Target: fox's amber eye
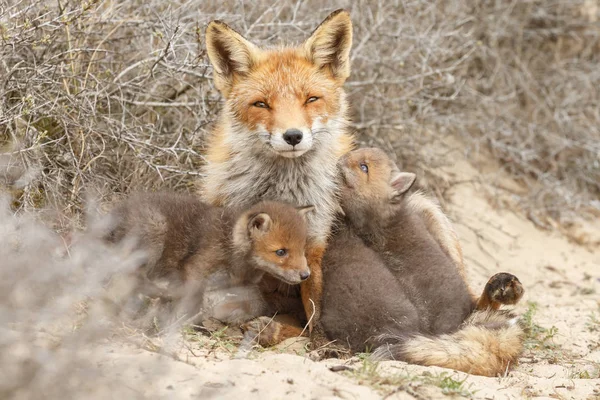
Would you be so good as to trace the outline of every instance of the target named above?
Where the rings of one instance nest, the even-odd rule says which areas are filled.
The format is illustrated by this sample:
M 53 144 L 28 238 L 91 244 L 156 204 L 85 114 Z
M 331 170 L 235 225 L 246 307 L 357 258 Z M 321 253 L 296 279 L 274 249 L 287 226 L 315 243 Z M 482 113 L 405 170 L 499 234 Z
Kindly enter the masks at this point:
M 367 164 L 363 162 L 364 163 L 360 163 L 359 165 L 361 169 L 364 173 L 368 174 L 369 169 Z
M 307 99 L 306 104 L 308 104 L 316 101 L 320 99 L 318 98 L 320 97 L 312 96 Z
M 285 257 L 283 256 L 287 255 L 287 250 L 285 249 L 279 249 L 275 251 L 275 254 L 280 257 Z
M 252 104 L 254 107 L 263 108 L 269 108 L 268 104 L 265 104 L 267 103 L 260 101 L 258 101 Z

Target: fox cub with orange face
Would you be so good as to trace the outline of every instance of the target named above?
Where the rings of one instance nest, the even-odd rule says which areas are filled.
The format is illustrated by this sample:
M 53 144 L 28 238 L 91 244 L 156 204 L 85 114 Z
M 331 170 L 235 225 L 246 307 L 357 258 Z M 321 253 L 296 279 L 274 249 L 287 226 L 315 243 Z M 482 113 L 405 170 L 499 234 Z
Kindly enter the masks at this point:
M 256 291 L 256 284 L 267 274 L 288 284 L 298 284 L 309 277 L 310 273 L 305 255 L 307 232 L 305 216 L 313 207 L 296 208 L 283 203 L 265 201 L 241 211 L 214 207 L 200 201 L 195 196 L 172 193 L 147 193 L 134 195 L 115 208 L 110 214 L 113 225 L 106 239 L 112 242 L 119 242 L 125 239 L 135 240 L 137 248 L 145 253 L 145 261 L 137 273 L 139 289 L 153 295 L 196 302 L 189 306 L 199 308 L 204 291 L 222 289 L 224 294 L 233 287 L 246 287 L 250 291 L 246 294 L 254 301 L 228 301 L 224 307 L 231 312 L 227 316 L 224 309 L 209 315 L 230 323 L 240 323 L 252 318 L 272 312 L 270 306 Z M 159 289 L 159 283 L 166 283 L 166 289 Z M 236 310 L 236 304 L 243 305 Z
M 500 304 L 514 304 L 522 297 L 523 289 L 516 276 L 504 273 L 493 275 L 479 300 L 473 298 L 464 279 L 460 247 L 447 220 L 435 217 L 440 215 L 432 202 L 419 193 L 407 194 L 415 179 L 415 174 L 401 172 L 383 151 L 376 149 L 359 149 L 340 159 L 341 201 L 345 216 L 324 258 L 324 280 L 326 289 L 323 301 L 323 325 L 330 338 L 348 344 L 356 351 L 368 344 L 378 346 L 373 354 L 374 358 L 395 358 L 418 364 L 442 366 L 476 374 L 493 376 L 506 370 L 519 357 L 524 336 L 513 315 L 497 310 Z
M 319 320 L 321 289 L 321 261 L 334 216 L 339 206 L 336 195 L 338 159 L 352 148 L 353 138 L 347 133 L 348 117 L 348 104 L 343 86 L 350 73 L 349 55 L 352 42 L 352 24 L 348 13 L 341 9 L 330 15 L 301 46 L 275 49 L 260 48 L 220 21 L 211 21 L 206 30 L 207 52 L 213 68 L 215 85 L 226 100 L 208 142 L 202 187 L 202 197 L 213 205 L 245 207 L 264 199 L 286 201 L 296 205 L 313 204 L 316 210 L 308 216 L 309 241 L 307 255 L 312 277 L 301 285 L 301 295 L 307 317 L 313 314 L 312 323 Z

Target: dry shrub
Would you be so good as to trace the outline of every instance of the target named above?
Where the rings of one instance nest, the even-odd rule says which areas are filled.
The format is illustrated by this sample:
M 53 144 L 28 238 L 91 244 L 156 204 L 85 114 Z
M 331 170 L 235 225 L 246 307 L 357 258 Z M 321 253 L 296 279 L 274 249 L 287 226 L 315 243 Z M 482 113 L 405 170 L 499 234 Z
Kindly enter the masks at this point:
M 7 196 L 0 197 L 0 314 L 0 398 L 4 399 L 125 398 L 160 398 L 153 394 L 157 380 L 168 371 L 170 358 L 177 359 L 184 343 L 182 326 L 189 322 L 190 315 L 183 314 L 173 305 L 143 296 L 136 292 L 133 274 L 146 259 L 145 253 L 137 248 L 135 238 L 130 237 L 117 244 L 109 244 L 102 240 L 113 221 L 88 215 L 90 228 L 68 239 L 58 234 L 30 213 L 14 214 L 9 208 Z M 139 348 L 168 356 L 142 359 L 127 359 Z M 203 304 L 199 304 L 196 311 L 201 315 Z M 133 372 L 134 381 L 125 371 Z
M 110 393 L 131 396 L 124 382 L 112 381 L 100 376 L 93 360 L 96 352 L 101 353 L 107 349 L 96 347 L 112 334 L 111 315 L 100 302 L 89 308 L 88 299 L 102 297 L 105 280 L 114 272 L 131 270 L 139 264 L 139 256 L 124 257 L 116 252 L 110 252 L 105 245 L 91 237 L 83 238 L 68 250 L 62 238 L 30 216 L 13 216 L 3 197 L 0 206 L 0 326 L 0 397 L 4 399 L 71 398 L 76 394 L 84 394 L 92 398 L 106 398 Z
M 109 0 L 68 1 L 16 0 L 0 8 L 0 131 L 9 162 L 30 171 L 30 178 L 13 191 L 16 208 L 36 208 L 48 204 L 77 213 L 81 209 L 84 190 L 93 188 L 102 195 L 162 187 L 187 190 L 197 181 L 204 137 L 219 108 L 219 96 L 211 83 L 211 69 L 206 58 L 203 31 L 209 20 L 222 19 L 256 42 L 270 45 L 302 40 L 330 11 L 343 6 L 351 11 L 355 27 L 352 76 L 346 86 L 353 102 L 355 126 L 363 143 L 374 143 L 396 152 L 405 167 L 424 173 L 432 166 L 452 160 L 422 151 L 423 145 L 449 133 L 462 138 L 468 152 L 488 148 L 506 170 L 530 183 L 530 193 L 521 199 L 523 208 L 543 209 L 555 216 L 591 207 L 600 208 L 600 140 L 599 2 L 595 0 L 458 1 L 360 1 L 240 2 L 193 0 L 171 1 Z
M 361 35 L 370 39 L 361 47 L 361 36 L 357 34 L 358 52 L 355 56 L 353 81 L 347 85 L 355 91 L 354 104 L 358 112 L 357 122 L 376 143 L 385 143 L 409 164 L 425 170 L 438 162 L 452 162 L 451 158 L 436 160 L 433 155 L 421 152 L 420 148 L 440 134 L 452 134 L 463 139 L 467 151 L 477 151 L 481 148 L 489 149 L 507 171 L 529 185 L 530 192 L 519 201 L 525 210 L 542 210 L 555 217 L 569 216 L 571 212 L 587 208 L 600 208 L 600 108 L 597 103 L 600 96 L 600 47 L 599 2 L 583 1 L 455 1 L 387 3 L 383 12 L 362 12 L 358 23 L 369 28 Z

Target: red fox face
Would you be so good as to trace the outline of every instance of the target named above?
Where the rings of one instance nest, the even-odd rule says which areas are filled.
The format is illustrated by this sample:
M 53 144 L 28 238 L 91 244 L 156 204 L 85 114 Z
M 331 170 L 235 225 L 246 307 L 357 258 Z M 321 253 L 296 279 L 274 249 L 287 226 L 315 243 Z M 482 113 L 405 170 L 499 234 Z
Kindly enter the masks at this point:
M 352 28 L 349 14 L 341 10 L 330 15 L 300 47 L 275 50 L 260 49 L 220 21 L 214 21 L 209 24 L 206 33 L 208 55 L 214 69 L 215 84 L 226 100 L 225 111 L 230 117 L 239 137 L 234 138 L 245 146 L 265 146 L 279 156 L 290 158 L 298 157 L 309 151 L 319 140 L 319 136 L 327 136 L 329 130 L 336 127 L 346 112 L 346 104 L 342 87 L 350 72 L 349 56 L 352 40 Z
M 372 207 L 378 205 L 385 207 L 390 204 L 398 203 L 414 183 L 416 177 L 414 173 L 401 172 L 397 166 L 384 151 L 377 148 L 364 148 L 351 151 L 339 160 L 340 173 L 342 180 L 342 205 L 344 209 L 354 209 L 358 207 Z
M 310 272 L 305 255 L 305 251 L 307 236 L 307 229 L 305 215 L 313 210 L 312 206 L 297 208 L 281 203 L 271 202 L 263 202 L 253 207 L 248 213 L 245 222 L 245 227 L 239 227 L 247 233 L 240 235 L 239 232 L 234 240 L 238 246 L 244 246 L 249 247 L 249 256 L 256 268 L 263 271 L 288 284 L 297 284 L 309 278 Z

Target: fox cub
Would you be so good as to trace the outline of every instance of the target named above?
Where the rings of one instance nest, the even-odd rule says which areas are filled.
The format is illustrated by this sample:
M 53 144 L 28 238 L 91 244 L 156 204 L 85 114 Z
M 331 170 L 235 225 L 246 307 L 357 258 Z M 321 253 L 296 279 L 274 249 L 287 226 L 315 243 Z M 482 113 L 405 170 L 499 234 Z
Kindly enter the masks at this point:
M 429 230 L 446 226 L 446 220 L 430 221 L 433 203 L 420 194 L 406 194 L 414 182 L 414 174 L 401 172 L 382 150 L 375 149 L 360 149 L 350 153 L 340 160 L 341 199 L 345 217 L 340 223 L 324 257 L 324 293 L 322 322 L 327 335 L 358 352 L 368 346 L 375 347 L 374 358 L 392 358 L 425 365 L 437 365 L 476 374 L 491 376 L 501 373 L 518 358 L 522 348 L 523 332 L 512 315 L 497 310 L 500 304 L 515 304 L 521 297 L 524 290 L 516 277 L 506 273 L 493 275 L 479 299 L 473 298 L 463 277 L 462 265 L 453 250 L 460 246 L 444 239 L 453 236 L 446 232 Z
M 195 314 L 201 305 L 203 295 L 207 290 L 245 287 L 253 290 L 265 274 L 291 285 L 298 284 L 309 277 L 310 273 L 305 255 L 307 232 L 305 217 L 312 207 L 295 208 L 284 203 L 265 201 L 239 211 L 211 206 L 200 201 L 195 196 L 173 193 L 141 193 L 132 196 L 114 209 L 110 215 L 113 224 L 105 239 L 111 242 L 119 242 L 125 239 L 136 240 L 135 248 L 144 252 L 146 256 L 143 264 L 136 273 L 138 284 L 137 289 L 150 295 L 179 300 L 186 298 Z M 209 315 L 231 323 L 239 323 L 270 312 L 271 303 L 258 294 L 249 295 L 253 301 L 225 302 L 226 309 L 213 310 L 216 315 Z
M 339 207 L 336 195 L 337 181 L 336 166 L 339 158 L 353 148 L 353 138 L 348 132 L 348 103 L 343 85 L 350 73 L 350 52 L 352 41 L 352 26 L 349 14 L 339 9 L 324 20 L 304 43 L 297 47 L 266 49 L 260 48 L 220 21 L 211 21 L 206 30 L 207 52 L 212 65 L 215 85 L 225 99 L 225 103 L 208 141 L 202 186 L 202 197 L 212 205 L 221 206 L 247 207 L 263 199 L 289 202 L 297 206 L 311 204 L 315 207 L 314 212 L 307 216 L 309 237 L 307 256 L 311 277 L 301 284 L 301 296 L 307 318 L 311 316 L 311 333 L 318 324 L 321 294 L 321 263 L 334 217 Z

